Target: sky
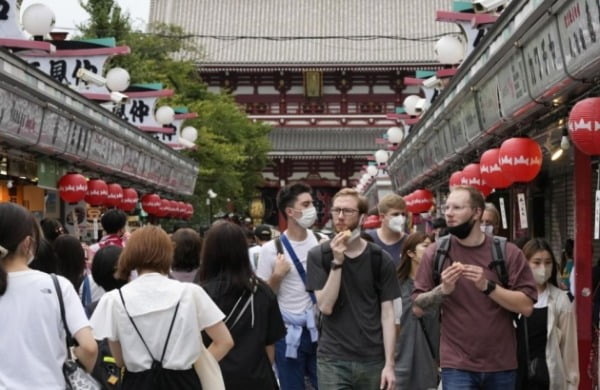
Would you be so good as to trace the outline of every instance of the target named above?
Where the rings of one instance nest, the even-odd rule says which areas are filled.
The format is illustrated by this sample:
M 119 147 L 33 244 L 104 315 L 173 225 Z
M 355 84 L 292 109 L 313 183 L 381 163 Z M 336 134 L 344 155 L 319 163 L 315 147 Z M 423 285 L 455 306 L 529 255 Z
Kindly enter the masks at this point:
M 63 31 L 76 32 L 75 26 L 87 20 L 89 15 L 80 7 L 79 0 L 23 0 L 21 7 L 21 11 L 25 10 L 28 6 L 37 3 L 45 4 L 55 12 L 56 22 L 54 30 L 59 31 Z M 122 8 L 125 12 L 129 11 L 133 26 L 136 29 L 144 30 L 148 19 L 149 13 L 150 0 L 115 0 Z

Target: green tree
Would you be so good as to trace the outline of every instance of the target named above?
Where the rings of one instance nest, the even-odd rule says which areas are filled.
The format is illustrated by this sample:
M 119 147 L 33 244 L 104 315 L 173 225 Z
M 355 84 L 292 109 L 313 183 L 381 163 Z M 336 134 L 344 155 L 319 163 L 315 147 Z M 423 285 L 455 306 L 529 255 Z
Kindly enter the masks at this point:
M 132 83 L 162 82 L 164 86 L 175 90 L 175 96 L 163 101 L 157 105 L 185 106 L 192 112 L 198 113 L 199 117 L 185 123 L 198 129 L 197 149 L 183 152 L 198 162 L 200 171 L 193 199 L 196 213 L 194 221 L 207 220 L 208 211 L 205 202 L 209 187 L 220 195 L 213 201 L 213 212 L 224 210 L 227 198 L 233 202 L 237 211 L 244 214 L 262 182 L 262 171 L 267 163 L 267 153 L 270 149 L 270 143 L 267 136 L 271 129 L 267 125 L 250 121 L 237 105 L 232 97 L 226 94 L 214 94 L 209 92 L 197 73 L 196 60 L 201 57 L 201 50 L 184 38 L 184 33 L 180 27 L 161 24 L 151 25 L 150 32 L 132 31 L 128 16 L 115 11 L 116 7 L 113 0 L 88 0 L 85 9 L 90 15 L 89 25 L 79 27 L 85 38 L 115 36 L 118 44 L 130 46 L 130 55 L 113 57 L 109 66 L 120 66 L 129 70 Z M 181 53 L 185 53 L 185 59 L 179 59 Z M 119 22 L 123 17 L 126 22 Z

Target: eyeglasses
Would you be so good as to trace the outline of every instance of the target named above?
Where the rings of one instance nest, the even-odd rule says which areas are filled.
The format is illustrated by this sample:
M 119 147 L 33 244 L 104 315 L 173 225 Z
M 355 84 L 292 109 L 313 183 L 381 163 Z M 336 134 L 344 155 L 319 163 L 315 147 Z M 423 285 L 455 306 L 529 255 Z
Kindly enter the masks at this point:
M 343 215 L 350 216 L 354 215 L 359 212 L 357 211 L 359 210 L 348 208 L 333 208 L 330 210 L 332 215 L 338 215 L 341 213 L 343 213 Z
M 444 213 L 449 212 L 459 212 L 467 208 L 473 208 L 469 205 L 458 206 L 456 205 L 444 205 L 441 207 L 441 211 Z

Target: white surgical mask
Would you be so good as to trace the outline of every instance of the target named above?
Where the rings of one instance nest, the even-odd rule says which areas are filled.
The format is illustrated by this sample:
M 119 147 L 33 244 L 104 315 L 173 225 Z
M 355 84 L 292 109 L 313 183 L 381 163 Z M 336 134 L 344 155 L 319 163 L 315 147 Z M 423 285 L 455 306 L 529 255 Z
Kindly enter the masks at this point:
M 313 206 L 302 210 L 302 217 L 296 219 L 299 225 L 305 229 L 307 229 L 311 227 L 315 222 L 317 218 L 317 213 L 316 208 Z
M 548 269 L 545 267 L 535 267 L 531 268 L 534 278 L 534 279 L 538 285 L 542 285 L 546 283 L 550 277 L 551 273 L 550 269 Z
M 399 216 L 392 217 L 390 220 L 388 225 L 390 229 L 391 230 L 395 232 L 400 233 L 404 232 L 405 227 L 406 223 L 406 217 L 403 215 L 397 215 Z
M 480 227 L 481 231 L 486 234 L 491 235 L 493 235 L 494 231 L 494 226 L 492 225 L 487 225 L 481 224 Z

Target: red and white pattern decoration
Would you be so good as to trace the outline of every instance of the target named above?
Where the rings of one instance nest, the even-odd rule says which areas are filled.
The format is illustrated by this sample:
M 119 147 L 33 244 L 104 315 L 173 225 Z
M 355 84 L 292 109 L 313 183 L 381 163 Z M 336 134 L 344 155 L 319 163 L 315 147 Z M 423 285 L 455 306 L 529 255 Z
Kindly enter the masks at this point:
M 500 148 L 492 148 L 483 153 L 480 159 L 480 172 L 482 180 L 492 188 L 501 189 L 509 187 L 513 182 L 503 172 L 499 162 L 499 158 Z
M 576 147 L 584 153 L 591 156 L 600 155 L 600 97 L 593 97 L 579 101 L 572 109 L 569 115 L 568 127 L 571 138 Z
M 537 176 L 541 169 L 542 161 L 542 151 L 540 146 L 533 140 L 529 138 L 519 137 L 515 137 L 507 140 L 502 143 L 499 153 L 499 163 L 503 173 L 514 182 L 528 182 L 532 180 Z
M 88 186 L 87 179 L 82 175 L 78 173 L 69 173 L 60 178 L 58 185 L 58 189 L 60 198 L 67 203 L 74 204 L 84 200 L 87 192 Z

